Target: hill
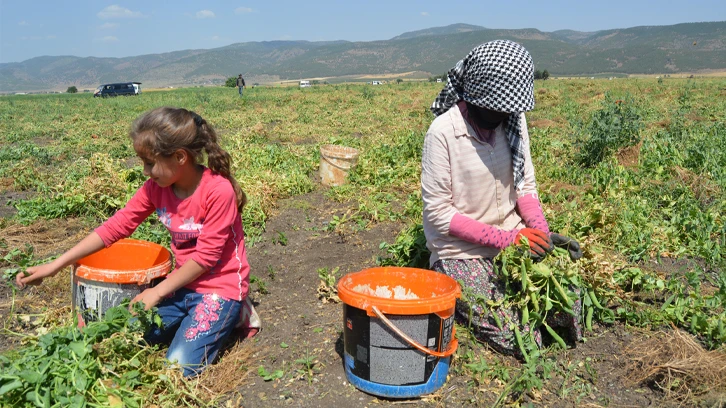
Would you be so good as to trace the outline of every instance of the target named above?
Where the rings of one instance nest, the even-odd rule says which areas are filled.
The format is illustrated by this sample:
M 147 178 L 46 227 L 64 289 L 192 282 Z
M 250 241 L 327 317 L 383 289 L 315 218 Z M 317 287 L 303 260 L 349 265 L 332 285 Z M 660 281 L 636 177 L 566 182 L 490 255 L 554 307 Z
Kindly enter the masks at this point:
M 152 87 L 223 83 L 225 78 L 241 73 L 253 84 L 305 78 L 398 74 L 415 71 L 436 75 L 444 73 L 476 45 L 489 40 L 504 38 L 520 42 L 530 51 L 538 69 L 546 69 L 553 75 L 594 75 L 602 73 L 637 74 L 671 74 L 726 69 L 726 22 L 706 22 L 661 26 L 647 26 L 591 32 L 563 30 L 548 33 L 535 29 L 489 29 L 473 25 L 459 24 L 405 33 L 388 40 L 364 42 L 335 41 L 331 42 L 275 41 L 236 43 L 221 48 L 188 50 L 121 58 L 106 58 L 63 56 L 43 56 L 16 63 L 0 63 L 0 91 L 63 90 L 72 84 L 80 88 L 90 88 L 102 83 L 135 80 Z

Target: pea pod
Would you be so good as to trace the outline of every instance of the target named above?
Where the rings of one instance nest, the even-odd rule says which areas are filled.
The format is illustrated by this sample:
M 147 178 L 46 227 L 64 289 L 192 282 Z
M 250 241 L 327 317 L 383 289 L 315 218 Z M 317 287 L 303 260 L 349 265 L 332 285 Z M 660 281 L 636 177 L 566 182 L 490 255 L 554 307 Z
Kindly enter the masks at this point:
M 537 292 L 532 292 L 531 295 L 531 302 L 533 306 L 534 311 L 538 313 L 539 313 L 540 308 L 539 307 L 539 301 L 540 303 L 539 297 L 539 293 Z
M 523 340 L 521 336 L 521 334 L 517 325 L 513 325 L 515 338 L 522 354 L 526 362 L 529 363 L 529 357 L 525 349 Z
M 572 308 L 573 304 L 573 302 L 569 297 L 564 289 L 560 284 L 558 280 L 553 276 L 551 276 L 550 279 L 553 284 L 557 290 L 557 292 L 560 296 L 562 301 L 570 308 Z
M 529 322 L 529 311 L 527 306 L 525 303 L 521 309 L 521 322 L 523 326 Z
M 528 280 L 526 264 L 525 262 L 522 262 L 520 266 L 520 274 L 522 289 L 522 291 L 526 293 L 528 286 Z
M 563 350 L 566 350 L 567 348 L 566 344 L 562 338 L 545 322 L 543 322 L 543 324 L 547 330 L 548 332 L 552 337 L 560 346 Z
M 598 300 L 595 294 L 594 290 L 589 290 L 591 291 L 587 291 L 587 293 L 591 300 L 594 306 L 600 309 L 604 309 L 604 308 Z
M 586 328 L 589 332 L 593 331 L 592 327 L 592 323 L 593 311 L 594 311 L 593 307 L 588 307 L 585 320 Z
M 561 308 L 561 310 L 573 316 L 575 316 L 577 317 L 574 312 L 573 309 L 568 307 L 564 305 L 562 305 Z

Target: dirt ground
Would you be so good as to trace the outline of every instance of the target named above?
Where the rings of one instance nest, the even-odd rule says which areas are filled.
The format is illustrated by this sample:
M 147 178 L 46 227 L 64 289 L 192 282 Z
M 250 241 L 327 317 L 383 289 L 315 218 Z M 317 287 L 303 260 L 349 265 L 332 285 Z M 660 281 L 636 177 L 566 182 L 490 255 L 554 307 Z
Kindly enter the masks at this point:
M 461 374 L 462 363 L 454 358 L 447 383 L 433 395 L 407 400 L 386 400 L 359 391 L 346 380 L 342 361 L 343 339 L 343 306 L 339 303 L 325 303 L 318 298 L 318 268 L 337 269 L 336 277 L 375 266 L 377 256 L 384 255 L 379 248 L 381 241 L 392 242 L 404 225 L 397 223 L 379 223 L 361 231 L 336 232 L 328 230 L 327 225 L 334 215 L 342 216 L 353 204 L 335 202 L 327 198 L 323 188 L 315 192 L 280 201 L 276 213 L 268 220 L 266 231 L 258 241 L 248 247 L 248 256 L 256 281 L 251 286 L 251 296 L 264 325 L 262 331 L 251 340 L 256 351 L 248 365 L 251 372 L 246 383 L 240 390 L 244 407 L 365 407 L 401 405 L 429 407 L 492 406 L 503 388 L 503 383 L 473 381 L 472 377 Z M 637 331 L 618 324 L 608 327 L 596 326 L 596 332 L 583 343 L 556 356 L 561 371 L 548 381 L 542 390 L 523 396 L 523 400 L 535 406 L 563 407 L 588 406 L 632 407 L 669 406 L 660 393 L 644 385 L 628 385 L 629 358 L 623 351 L 633 342 L 648 336 L 647 332 Z M 72 246 L 83 231 L 68 231 L 64 223 L 45 222 L 46 234 L 52 235 L 56 253 Z M 58 288 L 55 302 L 65 311 L 70 304 L 66 276 L 54 278 L 47 284 Z M 29 300 L 43 295 L 34 287 L 19 294 L 14 306 L 29 314 L 38 311 Z M 8 286 L 0 283 L 0 319 L 6 323 L 12 303 L 12 292 Z M 491 358 L 493 351 L 473 345 L 466 336 L 460 335 L 459 357 L 470 349 Z M 37 246 L 36 252 L 45 257 L 50 245 L 29 234 L 29 243 Z M 0 336 L 0 353 L 15 346 L 18 341 L 14 336 Z M 266 381 L 257 373 L 260 366 L 270 373 L 281 369 L 283 378 Z M 314 363 L 312 372 L 306 372 L 300 358 Z M 516 367 L 519 363 L 513 359 L 501 357 L 503 364 Z M 572 373 L 572 378 L 562 378 L 563 374 Z M 582 367 L 586 360 L 588 370 Z

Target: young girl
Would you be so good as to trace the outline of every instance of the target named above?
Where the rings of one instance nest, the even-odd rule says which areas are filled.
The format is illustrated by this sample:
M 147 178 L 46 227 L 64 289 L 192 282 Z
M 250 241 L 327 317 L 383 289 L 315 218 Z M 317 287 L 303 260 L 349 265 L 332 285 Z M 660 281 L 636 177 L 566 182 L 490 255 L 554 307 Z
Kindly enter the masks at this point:
M 18 275 L 16 282 L 21 288 L 28 284 L 39 284 L 44 277 L 52 276 L 80 259 L 131 235 L 141 222 L 155 212 L 171 234 L 171 248 L 176 260 L 175 269 L 159 284 L 142 292 L 131 303 L 142 301 L 147 309 L 157 306 L 163 321 L 163 328 L 156 328 L 146 336 L 151 343 L 170 342 L 167 358 L 182 365 L 185 377 L 196 375 L 215 359 L 223 343 L 237 325 L 241 315 L 255 314 L 247 298 L 249 282 L 249 266 L 246 256 L 240 213 L 247 199 L 231 173 L 231 157 L 218 143 L 216 132 L 204 119 L 195 113 L 181 108 L 161 107 L 146 113 L 135 121 L 130 132 L 134 149 L 143 162 L 145 175 L 150 177 L 122 209 L 71 249 L 52 262 L 27 269 L 29 276 Z M 209 168 L 201 164 L 205 152 Z

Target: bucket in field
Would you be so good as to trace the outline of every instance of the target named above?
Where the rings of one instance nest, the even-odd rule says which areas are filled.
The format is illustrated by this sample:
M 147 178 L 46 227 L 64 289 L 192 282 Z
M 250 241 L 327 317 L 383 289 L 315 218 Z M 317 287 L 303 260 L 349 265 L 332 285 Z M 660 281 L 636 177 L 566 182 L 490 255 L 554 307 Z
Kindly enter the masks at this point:
M 79 260 L 72 268 L 72 287 L 73 307 L 79 315 L 79 324 L 100 318 L 108 308 L 119 305 L 124 298 L 132 299 L 137 295 L 154 284 L 154 280 L 167 274 L 171 268 L 171 255 L 167 249 L 157 244 L 145 241 L 130 239 L 123 239 L 106 248 Z
M 403 267 L 377 267 L 346 275 L 338 282 L 338 294 L 344 305 L 344 366 L 348 381 L 357 388 L 371 394 L 391 398 L 410 398 L 434 392 L 444 384 L 449 370 L 450 358 L 458 346 L 453 326 L 456 299 L 461 295 L 460 286 L 455 280 L 443 274 L 428 270 Z
M 320 164 L 320 175 L 322 184 L 328 186 L 339 186 L 345 184 L 349 171 L 356 165 L 359 152 L 356 148 L 334 145 L 325 145 L 320 148 L 321 159 Z

